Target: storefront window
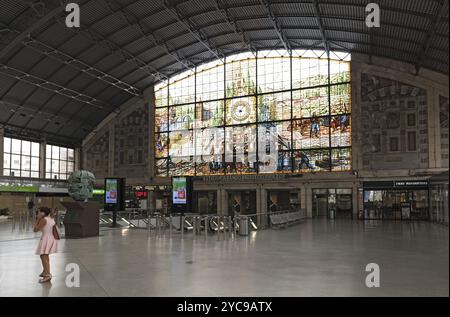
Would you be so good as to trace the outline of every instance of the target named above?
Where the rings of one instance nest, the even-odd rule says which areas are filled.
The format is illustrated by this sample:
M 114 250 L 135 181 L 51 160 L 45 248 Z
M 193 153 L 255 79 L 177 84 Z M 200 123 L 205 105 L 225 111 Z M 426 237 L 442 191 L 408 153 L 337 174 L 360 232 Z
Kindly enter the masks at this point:
M 403 190 L 395 189 L 390 190 L 386 189 L 380 189 L 378 190 L 364 190 L 364 219 L 375 219 L 398 220 L 426 220 L 429 218 L 428 213 L 428 189 L 407 189 Z

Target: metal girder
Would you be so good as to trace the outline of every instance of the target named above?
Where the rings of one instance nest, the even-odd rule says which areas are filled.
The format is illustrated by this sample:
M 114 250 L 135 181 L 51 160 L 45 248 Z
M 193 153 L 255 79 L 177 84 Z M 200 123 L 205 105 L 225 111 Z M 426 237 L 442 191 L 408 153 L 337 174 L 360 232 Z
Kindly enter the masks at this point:
M 215 0 L 215 5 L 217 10 L 223 13 L 225 20 L 233 29 L 234 33 L 240 35 L 243 43 L 248 49 L 254 53 L 256 53 L 256 49 L 250 40 L 246 38 L 244 30 L 238 27 L 235 18 L 230 15 L 229 11 L 225 2 L 225 0 Z
M 143 93 L 139 89 L 115 77 L 106 73 L 99 69 L 93 66 L 89 65 L 82 61 L 74 57 L 44 43 L 30 36 L 27 40 L 23 41 L 23 45 L 31 48 L 49 57 L 56 59 L 62 63 L 77 69 L 84 73 L 88 74 L 92 77 L 108 84 L 137 97 Z
M 172 5 L 166 0 L 158 0 L 159 3 L 180 23 L 186 28 L 189 33 L 211 53 L 218 59 L 223 60 L 224 56 L 220 51 L 213 47 L 209 41 L 206 37 L 193 23 L 189 21 L 189 19 L 184 17 L 176 7 Z
M 27 83 L 35 86 L 52 92 L 83 103 L 88 104 L 95 107 L 99 109 L 103 109 L 107 105 L 105 102 L 76 91 L 62 86 L 60 85 L 27 73 L 4 64 L 0 64 L 0 73 L 10 77 Z
M 117 44 L 108 39 L 104 36 L 96 31 L 95 31 L 90 28 L 85 26 L 81 26 L 80 28 L 70 28 L 69 30 L 77 34 L 79 34 L 99 45 L 101 45 L 108 49 L 112 54 L 120 54 L 123 60 L 127 62 L 133 62 L 137 68 L 158 80 L 162 80 L 167 79 L 166 75 L 160 72 L 154 67 L 144 61 L 127 50 L 121 47 Z M 57 19 L 56 21 L 65 27 L 65 19 Z
M 437 28 L 439 22 L 442 16 L 447 10 L 443 10 L 445 4 L 447 0 L 440 0 L 438 4 L 438 11 L 435 18 L 431 24 L 431 25 L 425 37 L 425 41 L 423 44 L 421 51 L 419 53 L 417 62 L 415 66 L 416 72 L 416 74 L 418 74 L 427 55 Z
M 260 0 L 261 5 L 266 8 L 266 10 L 268 14 L 268 16 L 277 35 L 282 44 L 285 49 L 286 50 L 290 52 L 292 51 L 289 41 L 283 32 L 272 10 L 270 2 L 267 0 Z
M 0 106 L 2 106 L 6 108 L 11 111 L 14 110 L 14 112 L 16 112 L 22 110 L 22 109 L 28 112 L 29 111 L 33 113 L 32 116 L 38 115 L 42 115 L 47 116 L 52 118 L 47 118 L 46 121 L 49 121 L 60 118 L 62 120 L 67 120 L 72 122 L 83 123 L 84 128 L 85 127 L 92 128 L 94 127 L 88 124 L 85 124 L 85 119 L 83 118 L 78 118 L 75 116 L 61 115 L 57 115 L 54 113 L 49 112 L 37 109 L 34 107 L 30 106 L 26 104 L 16 104 L 16 103 L 3 100 L 0 100 Z M 8 122 L 5 123 L 8 124 Z
M 65 8 L 68 3 L 72 1 L 69 0 L 59 1 L 52 0 L 43 2 L 38 0 L 39 6 L 37 1 L 26 0 L 20 0 L 20 1 L 29 5 L 32 10 L 36 12 L 38 19 L 37 21 L 33 21 L 30 19 L 24 19 L 23 23 L 28 23 L 25 28 L 20 34 L 16 36 L 4 47 L 0 51 L 0 61 L 13 49 L 23 41 L 28 35 L 33 33 L 37 29 L 61 13 Z M 38 6 L 40 11 L 37 11 Z
M 329 44 L 326 37 L 325 30 L 323 26 L 323 23 L 321 18 L 319 4 L 318 5 L 318 0 L 312 0 L 313 5 L 316 18 L 320 31 L 323 43 L 323 45 L 326 51 L 328 56 L 330 51 Z
M 43 131 L 35 129 L 29 128 L 24 129 L 19 126 L 11 124 L 6 124 L 0 123 L 0 127 L 4 127 L 6 131 L 7 131 L 15 135 L 19 135 L 36 140 L 40 140 L 42 137 L 47 138 L 48 136 L 52 136 L 51 140 L 57 140 L 62 143 L 67 144 L 69 140 L 70 145 L 78 145 L 81 143 L 81 139 L 76 139 L 72 137 L 68 136 L 61 136 L 60 134 L 51 132 Z
M 119 11 L 125 19 L 128 25 L 132 27 L 136 27 L 143 37 L 147 39 L 151 44 L 160 48 L 168 55 L 172 57 L 186 69 L 189 70 L 195 68 L 195 65 L 184 57 L 176 50 L 170 50 L 168 46 L 165 41 L 156 38 L 156 37 L 152 31 L 145 31 L 143 24 L 134 14 L 126 10 L 127 9 L 116 0 L 114 2 L 117 7 Z M 117 12 L 114 9 L 110 0 L 104 0 L 109 9 L 113 13 Z

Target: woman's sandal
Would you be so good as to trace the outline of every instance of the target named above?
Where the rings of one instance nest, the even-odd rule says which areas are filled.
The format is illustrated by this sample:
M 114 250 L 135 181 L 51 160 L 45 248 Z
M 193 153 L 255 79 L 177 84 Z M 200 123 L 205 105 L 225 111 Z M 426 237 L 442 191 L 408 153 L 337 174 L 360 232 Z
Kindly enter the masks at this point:
M 52 275 L 50 274 L 45 274 L 43 278 L 39 280 L 39 283 L 43 283 L 50 282 L 52 278 Z
M 40 275 L 39 273 L 39 277 L 44 277 L 45 275 L 45 273 L 43 271 Z

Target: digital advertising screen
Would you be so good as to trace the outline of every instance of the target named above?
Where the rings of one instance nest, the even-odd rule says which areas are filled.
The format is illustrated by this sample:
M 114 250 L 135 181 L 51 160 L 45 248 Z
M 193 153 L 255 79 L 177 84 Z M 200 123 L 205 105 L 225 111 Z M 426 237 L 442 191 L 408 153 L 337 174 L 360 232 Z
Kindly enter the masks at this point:
M 173 204 L 187 204 L 187 178 L 185 177 L 174 177 L 172 180 L 172 198 Z
M 105 190 L 105 203 L 108 204 L 117 204 L 118 200 L 118 180 L 116 179 L 106 179 Z

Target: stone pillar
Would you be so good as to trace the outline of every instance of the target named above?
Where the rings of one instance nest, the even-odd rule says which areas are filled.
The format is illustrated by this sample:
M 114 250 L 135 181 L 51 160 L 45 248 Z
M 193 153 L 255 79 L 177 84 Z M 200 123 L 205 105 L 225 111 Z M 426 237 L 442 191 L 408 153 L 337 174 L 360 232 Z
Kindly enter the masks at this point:
M 80 147 L 76 147 L 74 150 L 74 170 L 80 170 L 82 169 L 81 164 L 81 149 Z
M 4 175 L 3 170 L 4 152 L 4 129 L 0 127 L 0 176 L 2 176 Z
M 148 127 L 149 127 L 148 135 L 149 137 L 148 155 L 147 164 L 148 162 L 147 170 L 151 179 L 156 176 L 155 167 L 155 158 L 154 160 L 155 154 L 154 150 L 155 144 L 155 135 L 154 133 L 155 129 L 154 125 L 155 121 L 155 106 L 154 87 L 152 86 L 144 91 L 144 102 L 146 107 L 148 107 L 149 119 L 149 123 Z
M 108 163 L 108 175 L 106 176 L 119 176 L 114 174 L 114 167 L 115 139 L 114 123 L 111 123 L 109 129 L 109 144 Z
M 359 203 L 358 198 L 358 185 L 356 184 L 355 183 L 352 187 L 352 198 L 353 220 L 357 220 L 358 218 Z
M 39 172 L 40 178 L 47 178 L 46 173 L 47 168 L 46 164 L 47 152 L 46 154 L 47 145 L 46 141 L 44 141 L 40 143 L 40 151 L 39 155 L 40 157 Z M 48 178 L 52 178 L 51 176 Z
M 257 226 L 260 227 L 264 227 L 268 225 L 268 217 L 267 212 L 268 214 L 267 205 L 267 197 L 268 193 L 267 189 L 265 189 L 263 185 L 260 185 L 259 190 L 259 208 L 257 211 L 258 215 L 257 220 Z M 258 206 L 258 201 L 257 204 Z
M 299 190 L 300 206 L 300 208 L 305 209 L 306 211 L 307 207 L 306 190 L 306 187 L 303 185 L 297 190 Z
M 222 212 L 222 198 L 221 191 L 221 187 L 219 184 L 219 186 L 216 190 L 217 200 L 216 198 L 217 208 L 217 213 L 219 216 Z
M 436 144 L 440 139 L 440 133 L 436 133 L 436 130 L 439 130 L 440 125 L 439 120 L 439 95 L 437 94 L 435 89 L 427 89 L 427 112 L 428 142 L 428 168 L 435 168 L 440 166 L 440 143 Z M 420 133 L 418 143 L 420 148 Z M 438 138 L 436 134 L 439 134 Z
M 227 193 L 226 189 L 225 189 L 221 186 L 220 190 L 221 200 L 221 206 L 220 211 L 221 209 L 220 215 L 228 215 L 228 200 Z
M 312 190 L 313 189 L 308 186 L 307 188 L 306 186 L 306 214 L 308 218 L 312 218 L 313 214 L 312 205 L 313 199 Z

